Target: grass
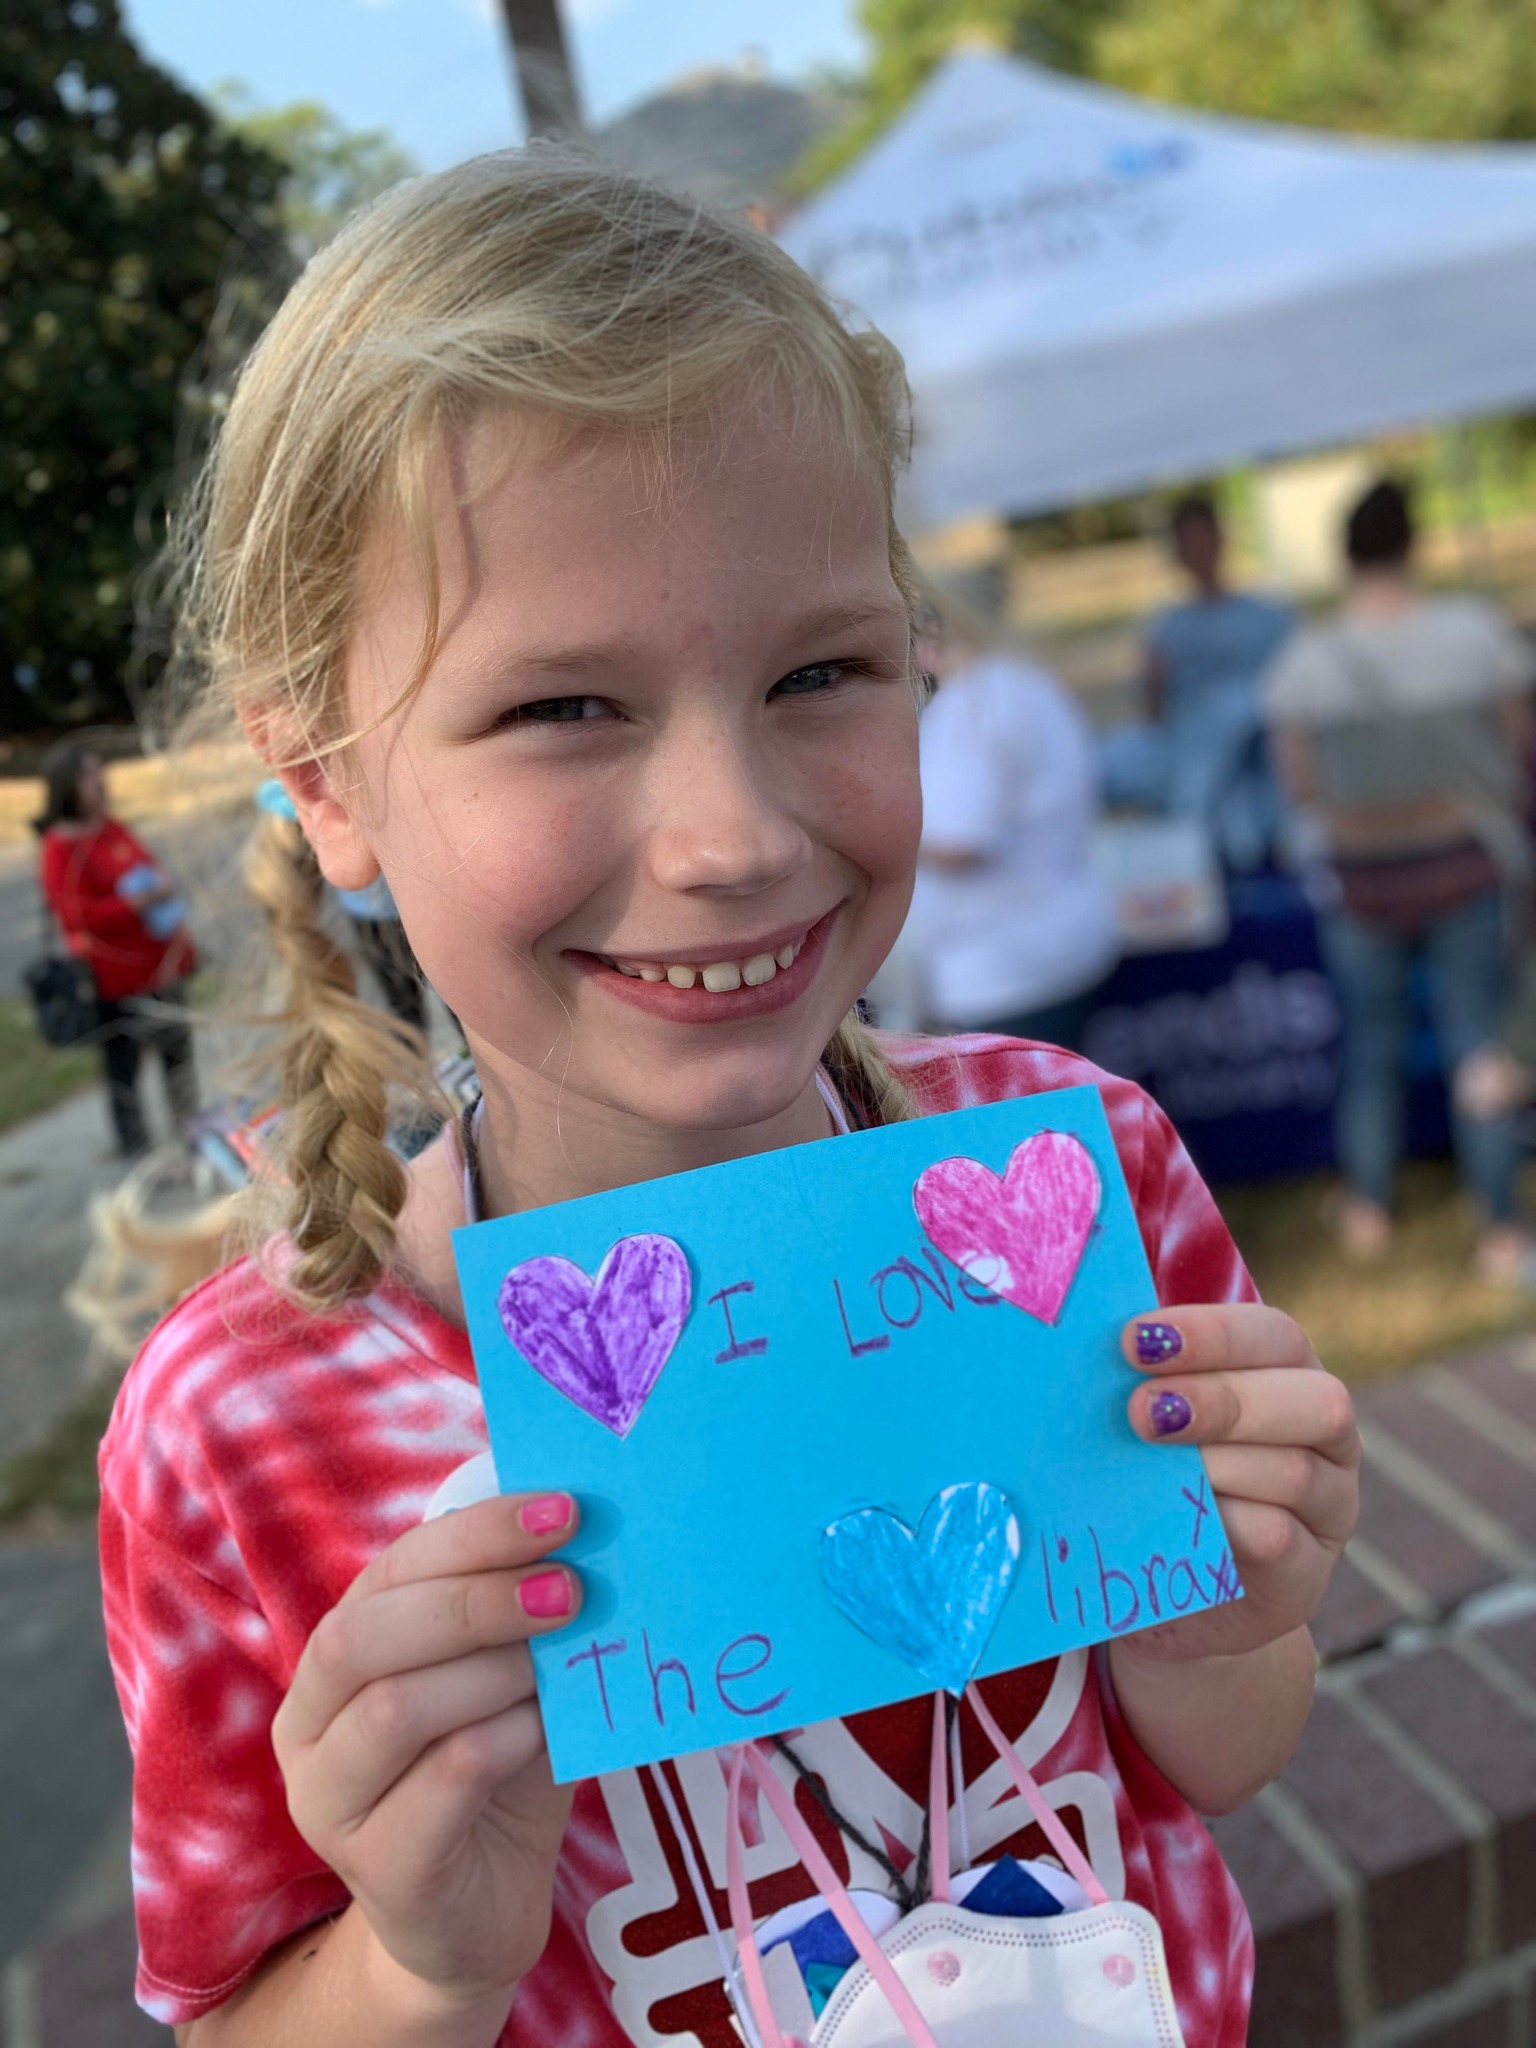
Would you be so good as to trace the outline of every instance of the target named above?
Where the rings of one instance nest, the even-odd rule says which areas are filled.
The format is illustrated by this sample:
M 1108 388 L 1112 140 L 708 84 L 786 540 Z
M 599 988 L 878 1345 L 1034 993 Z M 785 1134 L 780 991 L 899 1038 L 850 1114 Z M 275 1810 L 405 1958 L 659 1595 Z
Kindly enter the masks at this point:
M 91 1386 L 55 1420 L 39 1444 L 0 1465 L 0 1524 L 16 1522 L 40 1510 L 81 1517 L 95 1515 L 99 1502 L 96 1459 L 98 1446 L 107 1426 L 118 1386 L 116 1374 Z
M 1297 1317 L 1326 1365 L 1355 1385 L 1392 1375 L 1429 1359 L 1520 1329 L 1536 1328 L 1536 1296 L 1482 1282 L 1472 1271 L 1475 1219 L 1449 1161 L 1412 1162 L 1401 1175 L 1396 1240 L 1380 1263 L 1360 1264 L 1344 1258 L 1333 1242 L 1328 1210 L 1333 1177 L 1318 1174 L 1286 1181 L 1227 1187 L 1218 1191 L 1220 1207 L 1265 1299 Z
M 101 1056 L 95 1048 L 55 1048 L 45 1044 L 36 1027 L 29 1000 L 0 997 L 0 1132 L 47 1110 L 101 1078 Z

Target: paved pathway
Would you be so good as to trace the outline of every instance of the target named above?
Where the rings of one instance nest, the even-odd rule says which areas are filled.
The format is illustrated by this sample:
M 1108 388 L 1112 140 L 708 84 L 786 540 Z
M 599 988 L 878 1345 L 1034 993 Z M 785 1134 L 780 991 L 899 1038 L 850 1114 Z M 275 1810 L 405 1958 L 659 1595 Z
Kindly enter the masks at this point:
M 35 1442 L 84 1389 L 89 1369 L 87 1336 L 62 1303 L 63 1292 L 77 1274 L 87 1246 L 91 1197 L 112 1185 L 122 1169 L 110 1156 L 110 1134 L 102 1092 L 92 1089 L 0 1136 L 0 1299 L 6 1306 L 0 1326 L 0 1458 L 7 1458 Z
M 130 1788 L 129 1759 L 105 1652 L 94 1527 L 88 1524 L 59 1533 L 0 1541 L 0 1959 L 10 1958 L 46 1931 L 62 1925 L 72 1892 L 93 1919 L 127 1896 L 127 1868 L 121 1828 Z

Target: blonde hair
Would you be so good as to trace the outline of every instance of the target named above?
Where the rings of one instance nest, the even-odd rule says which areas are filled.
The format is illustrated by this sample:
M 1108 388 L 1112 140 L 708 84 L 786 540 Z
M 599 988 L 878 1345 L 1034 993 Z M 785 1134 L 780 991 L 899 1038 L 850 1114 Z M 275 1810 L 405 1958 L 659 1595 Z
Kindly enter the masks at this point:
M 419 684 L 433 657 L 440 599 L 427 492 L 447 442 L 493 411 L 519 411 L 569 433 L 623 434 L 661 488 L 685 445 L 726 437 L 746 407 L 877 466 L 890 508 L 910 433 L 901 360 L 877 333 L 850 329 L 813 281 L 764 235 L 555 145 L 488 155 L 398 187 L 357 218 L 309 264 L 242 372 L 211 458 L 174 535 L 180 640 L 174 666 L 291 763 L 346 746 L 342 680 L 365 544 L 385 515 L 402 519 L 426 596 L 426 632 L 397 704 Z M 390 1258 L 406 1177 L 385 1139 L 391 1101 L 429 1087 L 422 1041 L 359 1002 L 346 954 L 320 928 L 320 875 L 296 825 L 264 818 L 246 866 L 287 984 L 279 1015 L 280 1184 L 295 1258 L 280 1274 L 287 1293 L 306 1308 L 329 1313 L 368 1292 Z M 907 1116 L 911 1105 L 856 1015 L 841 1026 L 826 1054 L 842 1085 L 871 1119 Z M 891 516 L 892 571 L 910 597 L 909 564 Z

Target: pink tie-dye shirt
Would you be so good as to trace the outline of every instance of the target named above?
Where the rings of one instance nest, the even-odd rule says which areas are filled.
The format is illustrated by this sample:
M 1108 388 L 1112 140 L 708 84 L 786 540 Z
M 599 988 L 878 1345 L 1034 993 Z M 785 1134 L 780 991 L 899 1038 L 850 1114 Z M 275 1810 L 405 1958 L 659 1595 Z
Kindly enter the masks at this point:
M 183 2023 L 216 2006 L 285 1938 L 347 1904 L 347 1889 L 293 1828 L 270 1741 L 271 1723 L 310 1632 L 371 1558 L 414 1524 L 447 1477 L 487 1445 L 468 1340 L 415 1296 L 385 1284 L 348 1318 L 320 1323 L 293 1310 L 249 1261 L 231 1266 L 184 1300 L 152 1334 L 127 1377 L 102 1449 L 102 1550 L 109 1645 L 135 1763 L 133 1839 L 141 2004 L 162 2022 Z M 1004 1732 L 1077 1834 L 1107 1889 L 1149 1908 L 1160 1922 L 1182 2026 L 1190 2048 L 1242 2048 L 1252 1980 L 1252 1938 L 1243 1904 L 1203 1824 L 1142 1754 L 1117 1713 L 1102 1659 L 1080 1652 L 985 1681 L 983 1693 Z M 552 1940 L 516 1994 L 502 2048 L 739 2048 L 712 1942 L 655 1784 L 629 1770 L 581 1786 L 557 1871 Z M 1089 1082 L 1100 1088 L 1162 1304 L 1253 1299 L 1252 1286 L 1217 1211 L 1165 1117 L 1138 1089 L 1062 1052 L 989 1036 L 887 1040 L 887 1053 L 925 1112 L 937 1112 Z M 929 1703 L 923 1699 L 805 1730 L 794 1746 L 840 1809 L 901 1868 L 917 1850 L 927 1786 Z M 971 1857 L 1047 1852 L 1012 1784 L 967 1715 L 964 1758 Z M 730 1924 L 724 1892 L 725 1786 L 717 1760 L 707 1752 L 666 1767 L 721 1923 Z M 781 1858 L 759 1842 L 750 1899 L 759 1917 L 809 1895 L 812 1885 L 785 1842 Z M 836 1833 L 802 1787 L 801 1810 L 848 1883 L 886 1889 L 886 1874 Z

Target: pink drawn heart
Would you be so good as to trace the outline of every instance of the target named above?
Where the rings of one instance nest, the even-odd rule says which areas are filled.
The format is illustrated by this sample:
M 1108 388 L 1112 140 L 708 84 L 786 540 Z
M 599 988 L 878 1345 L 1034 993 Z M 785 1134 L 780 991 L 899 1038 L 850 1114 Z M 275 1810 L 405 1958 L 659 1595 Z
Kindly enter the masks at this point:
M 1087 1148 L 1071 1134 L 1046 1131 L 1023 1142 L 1014 1150 L 1002 1179 L 978 1160 L 960 1156 L 936 1162 L 919 1176 L 913 1192 L 914 1207 L 924 1231 L 943 1255 L 988 1289 L 1050 1326 L 1056 1322 L 1083 1256 L 1100 1203 L 1099 1173 Z

